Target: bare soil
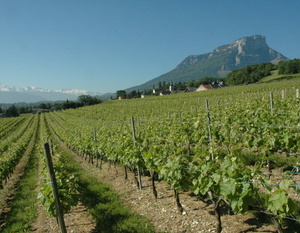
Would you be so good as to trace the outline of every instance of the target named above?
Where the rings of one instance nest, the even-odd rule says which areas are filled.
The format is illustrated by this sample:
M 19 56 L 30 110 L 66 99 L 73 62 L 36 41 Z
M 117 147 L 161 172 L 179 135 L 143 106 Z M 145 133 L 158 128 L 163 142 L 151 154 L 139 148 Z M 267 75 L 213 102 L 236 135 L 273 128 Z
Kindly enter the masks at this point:
M 147 217 L 155 227 L 158 232 L 195 232 L 200 233 L 215 232 L 215 228 L 216 222 L 212 206 L 208 203 L 200 200 L 189 192 L 180 192 L 180 197 L 181 203 L 185 211 L 184 214 L 180 214 L 177 209 L 175 202 L 174 194 L 169 185 L 164 182 L 156 182 L 158 195 L 158 199 L 156 201 L 152 193 L 151 181 L 149 177 L 142 177 L 143 190 L 138 190 L 133 173 L 128 173 L 129 176 L 127 180 L 124 179 L 124 168 L 117 166 L 111 166 L 107 163 L 103 164 L 101 170 L 92 165 L 87 163 L 79 157 L 76 157 L 77 160 L 86 171 L 92 175 L 97 177 L 99 181 L 110 184 L 128 206 L 137 213 Z M 270 225 L 266 225 L 259 222 L 255 217 L 250 214 L 242 215 L 226 215 L 222 215 L 223 227 L 223 233 L 230 233 L 253 232 L 265 233 L 276 232 L 275 226 Z
M 83 233 L 94 232 L 94 229 L 96 225 L 92 218 L 88 213 L 87 209 L 80 203 L 78 206 L 72 208 L 70 212 L 70 213 L 64 215 L 64 219 L 66 227 L 66 231 L 69 233 Z M 45 213 L 44 209 L 40 204 L 38 207 L 37 213 L 38 211 L 38 217 L 36 221 L 33 226 L 33 232 L 42 233 L 56 233 L 60 232 L 60 229 L 58 225 L 55 217 L 51 217 Z

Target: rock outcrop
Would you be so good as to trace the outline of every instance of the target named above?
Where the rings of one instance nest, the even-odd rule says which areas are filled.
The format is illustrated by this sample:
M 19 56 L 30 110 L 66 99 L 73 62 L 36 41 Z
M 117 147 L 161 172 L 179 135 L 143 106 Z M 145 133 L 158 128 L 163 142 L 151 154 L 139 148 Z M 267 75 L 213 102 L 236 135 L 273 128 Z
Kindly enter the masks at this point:
M 144 84 L 127 89 L 125 90 L 128 92 L 135 90 L 141 90 L 149 89 L 161 82 L 186 82 L 204 77 L 224 77 L 231 71 L 242 68 L 246 66 L 271 62 L 276 64 L 281 61 L 287 61 L 289 59 L 280 53 L 272 49 L 266 44 L 266 36 L 256 35 L 241 38 L 229 44 L 218 47 L 210 53 L 199 55 L 191 55 L 184 59 L 176 68 L 169 72 L 149 81 Z
M 244 67 L 248 65 L 258 64 L 270 62 L 276 64 L 280 61 L 286 61 L 289 59 L 280 53 L 272 49 L 267 45 L 265 36 L 257 35 L 254 36 L 244 37 L 239 39 L 235 41 L 230 44 L 221 46 L 215 49 L 210 53 L 199 55 L 195 55 L 189 56 L 180 63 L 176 68 L 181 68 L 193 65 L 199 62 L 202 62 L 206 60 L 212 60 L 218 57 L 227 57 L 222 65 L 220 71 L 225 70 L 230 71 Z

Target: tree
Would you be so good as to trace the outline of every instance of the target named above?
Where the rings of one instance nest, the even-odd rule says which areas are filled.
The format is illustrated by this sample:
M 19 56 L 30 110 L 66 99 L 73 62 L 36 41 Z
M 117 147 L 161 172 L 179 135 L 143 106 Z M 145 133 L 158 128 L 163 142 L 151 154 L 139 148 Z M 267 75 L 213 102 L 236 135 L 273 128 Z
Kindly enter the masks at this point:
M 271 74 L 271 70 L 273 70 L 274 66 L 270 63 L 263 63 L 265 64 L 253 65 L 249 66 L 236 70 L 235 70 L 228 74 L 227 78 L 226 79 L 226 83 L 230 85 L 237 85 L 249 83 L 254 83 L 267 76 Z
M 13 106 L 7 109 L 5 115 L 8 117 L 18 117 L 19 115 L 19 113 L 16 107 L 13 105 Z
M 126 97 L 126 91 L 124 90 L 119 90 L 116 92 L 117 98 L 121 97 L 123 99 L 127 98 Z
M 135 91 L 131 91 L 133 92 L 130 92 L 127 96 L 129 99 L 134 98 L 137 96 L 137 92 Z
M 101 103 L 101 100 L 96 98 L 97 97 L 93 97 L 89 95 L 80 95 L 77 100 L 81 106 L 85 106 L 98 104 Z
M 66 101 L 62 103 L 62 109 L 70 109 L 70 108 L 74 109 L 80 106 L 77 105 L 79 104 L 73 101 L 66 100 Z
M 184 83 L 180 82 L 176 85 L 176 90 L 183 90 L 187 87 L 186 86 Z
M 280 62 L 278 66 L 278 73 L 281 74 L 293 74 L 300 73 L 300 59 L 295 59 L 290 61 L 284 62 Z
M 19 109 L 19 113 L 22 113 L 20 114 L 24 113 L 28 113 L 29 112 L 29 108 L 27 107 L 21 106 Z
M 40 103 L 38 107 L 41 109 L 46 109 L 47 107 L 47 105 L 45 103 L 41 103 L 41 105 Z
M 161 81 L 159 81 L 158 88 L 161 89 L 163 88 L 163 85 Z

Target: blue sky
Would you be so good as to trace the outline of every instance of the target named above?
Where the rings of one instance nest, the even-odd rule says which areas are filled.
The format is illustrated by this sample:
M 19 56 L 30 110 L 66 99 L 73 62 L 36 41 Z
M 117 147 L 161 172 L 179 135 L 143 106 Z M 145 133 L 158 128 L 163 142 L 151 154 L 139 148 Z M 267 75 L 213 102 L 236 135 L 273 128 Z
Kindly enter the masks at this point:
M 300 13 L 300 1 L 295 0 L 155 0 L 21 0 L 0 0 L 0 83 L 7 85 L 22 86 L 35 86 L 51 90 L 72 88 L 73 89 L 83 89 L 102 93 L 111 92 L 141 84 L 173 69 L 188 55 L 197 55 L 210 52 L 215 48 L 245 36 L 258 35 L 265 35 L 269 46 L 291 59 L 300 58 Z

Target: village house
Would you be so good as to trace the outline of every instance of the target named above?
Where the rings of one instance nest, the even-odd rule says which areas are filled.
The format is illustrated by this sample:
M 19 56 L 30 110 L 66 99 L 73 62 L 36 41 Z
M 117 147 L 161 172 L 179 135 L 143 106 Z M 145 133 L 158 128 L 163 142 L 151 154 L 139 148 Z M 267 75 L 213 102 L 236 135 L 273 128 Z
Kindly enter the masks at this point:
M 182 92 L 195 92 L 197 89 L 198 88 L 192 87 L 186 87 L 184 91 Z
M 221 82 L 213 82 L 210 84 L 209 85 L 205 85 L 203 84 L 198 87 L 196 91 L 203 91 L 215 89 L 221 88 L 226 86 L 223 81 L 219 81 Z
M 159 94 L 160 96 L 172 94 L 173 93 L 169 90 L 163 90 L 159 92 Z
M 197 92 L 202 91 L 204 91 L 214 89 L 211 85 L 205 85 L 203 84 L 199 86 L 196 90 Z
M 168 89 L 164 90 L 165 89 L 153 89 L 153 94 L 156 95 L 162 96 L 164 95 L 168 95 L 173 93 L 173 87 L 171 84 Z
M 203 84 L 198 87 L 199 88 L 191 87 L 187 87 L 182 91 L 175 91 L 173 90 L 173 86 L 170 86 L 169 89 L 164 90 L 162 89 L 154 89 L 153 87 L 152 94 L 158 96 L 156 95 L 162 96 L 172 94 L 187 92 L 193 92 L 198 91 L 196 92 L 202 91 L 211 90 L 219 88 L 224 87 L 226 86 L 223 81 L 219 81 L 221 82 L 212 82 L 212 83 L 207 85 Z M 142 95 L 141 93 L 141 98 L 145 98 L 146 97 L 151 96 L 151 94 L 146 92 L 145 91 Z
M 145 92 L 141 94 L 141 98 L 145 98 L 151 96 L 152 96 L 152 94 Z
M 211 85 L 214 89 L 221 88 L 226 86 L 224 82 L 222 81 L 218 82 L 212 82 Z

